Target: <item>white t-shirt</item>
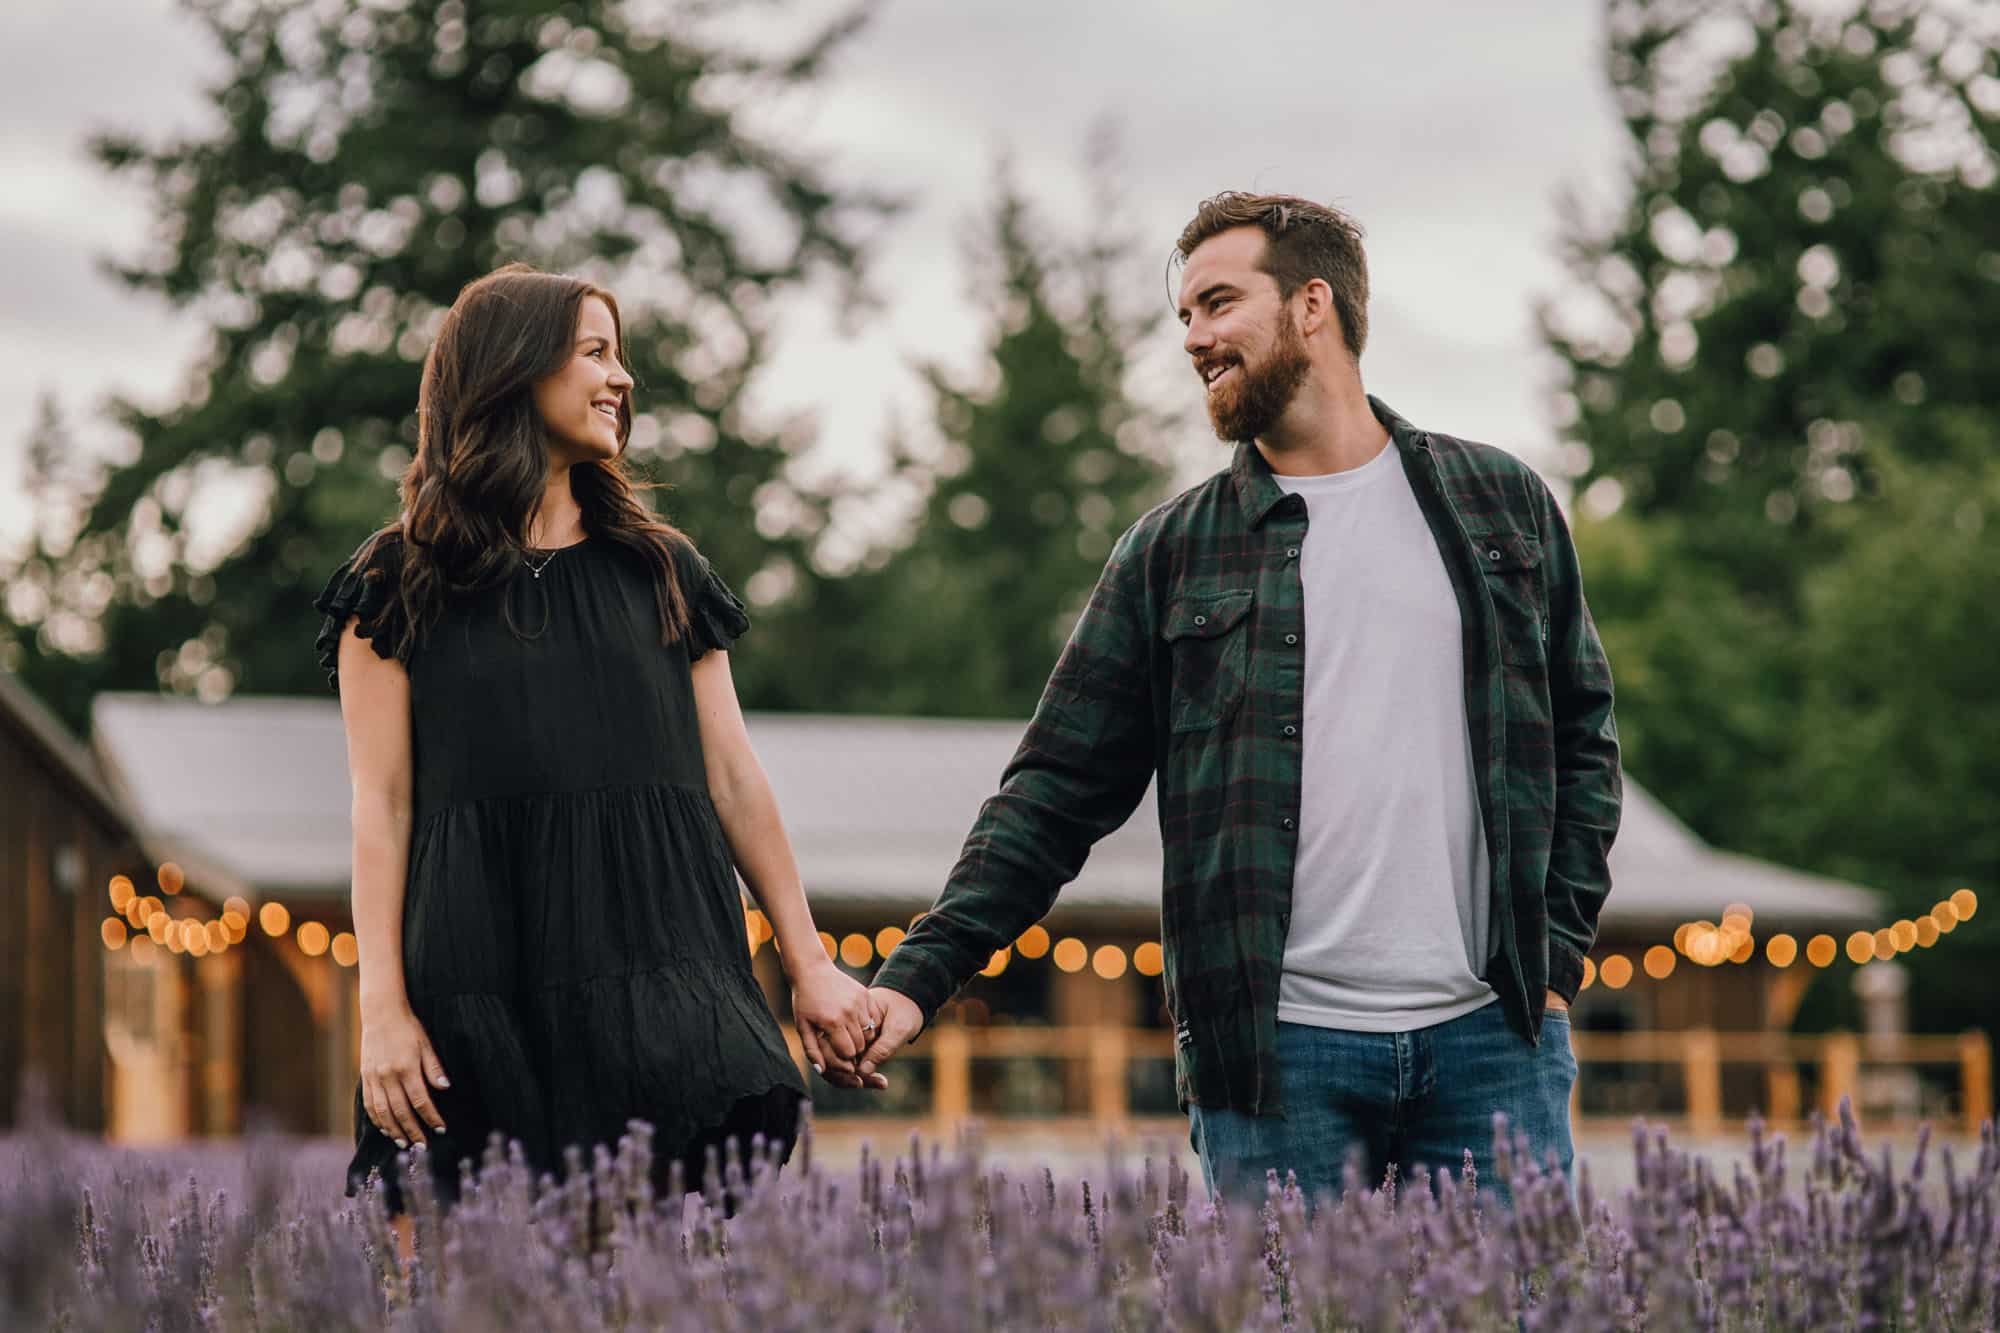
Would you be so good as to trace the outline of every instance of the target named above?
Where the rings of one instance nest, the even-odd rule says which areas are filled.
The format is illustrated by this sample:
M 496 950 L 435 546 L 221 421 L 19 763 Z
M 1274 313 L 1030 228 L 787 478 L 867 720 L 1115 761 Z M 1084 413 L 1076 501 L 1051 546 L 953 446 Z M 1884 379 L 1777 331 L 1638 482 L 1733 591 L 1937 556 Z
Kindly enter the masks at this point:
M 1490 869 L 1478 801 L 1465 705 L 1461 615 L 1445 565 L 1396 448 L 1390 443 L 1367 465 L 1331 475 L 1275 478 L 1307 502 L 1308 528 L 1300 558 L 1304 600 L 1305 678 L 1300 831 L 1278 1013 L 1284 1021 L 1371 1032 L 1410 1031 L 1456 1018 L 1498 998 L 1483 979 L 1490 938 Z

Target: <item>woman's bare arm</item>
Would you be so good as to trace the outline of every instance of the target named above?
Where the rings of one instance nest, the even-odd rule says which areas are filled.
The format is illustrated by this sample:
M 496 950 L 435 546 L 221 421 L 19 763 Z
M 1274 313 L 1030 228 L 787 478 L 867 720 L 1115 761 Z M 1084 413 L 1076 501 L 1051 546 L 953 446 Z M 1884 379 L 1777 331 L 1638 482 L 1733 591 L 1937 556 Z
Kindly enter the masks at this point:
M 401 662 L 381 658 L 349 625 L 342 634 L 338 655 L 338 675 L 352 793 L 352 908 L 359 954 L 363 1098 L 371 1118 L 401 1144 L 424 1141 L 423 1128 L 445 1129 L 425 1085 L 449 1086 L 439 1061 L 410 1009 L 403 970 L 402 919 L 413 812 L 413 768 L 409 677 Z
M 846 1070 L 869 1042 L 876 1019 L 866 989 L 835 967 L 821 946 L 794 855 L 767 778 L 753 750 L 742 717 L 726 652 L 712 651 L 693 664 L 692 677 L 709 791 L 740 874 L 770 921 L 786 974 L 794 990 L 794 1014 L 809 1060 L 822 1071 L 831 1056 Z

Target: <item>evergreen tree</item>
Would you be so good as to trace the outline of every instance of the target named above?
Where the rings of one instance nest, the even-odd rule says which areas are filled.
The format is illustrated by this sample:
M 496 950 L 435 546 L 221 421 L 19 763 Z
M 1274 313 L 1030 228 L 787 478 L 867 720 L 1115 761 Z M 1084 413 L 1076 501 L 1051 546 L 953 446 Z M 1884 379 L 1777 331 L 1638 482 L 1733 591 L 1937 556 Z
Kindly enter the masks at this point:
M 134 460 L 107 469 L 66 548 L 40 542 L 8 580 L 47 591 L 9 601 L 28 615 L 14 645 L 20 671 L 77 722 L 80 702 L 100 688 L 300 691 L 321 688 L 310 656 L 313 593 L 361 536 L 394 515 L 393 481 L 414 446 L 418 367 L 438 318 L 466 282 L 512 259 L 593 276 L 620 295 L 640 412 L 631 455 L 676 487 L 663 507 L 738 584 L 804 539 L 799 532 L 761 533 L 751 514 L 759 487 L 784 484 L 797 432 L 755 433 L 743 419 L 741 395 L 763 352 L 769 298 L 818 272 L 854 282 L 864 233 L 883 202 L 835 185 L 825 168 L 756 122 L 755 116 L 813 80 L 854 23 L 819 29 L 794 54 L 773 56 L 731 46 L 708 5 L 631 0 L 408 0 L 185 0 L 229 61 L 211 96 L 215 129 L 165 145 L 108 136 L 94 150 L 112 172 L 147 183 L 158 202 L 153 247 L 118 273 L 134 290 L 163 298 L 202 322 L 209 336 L 177 402 L 161 412 L 117 404 Z M 93 626 L 83 637 L 50 632 L 78 615 Z
M 1859 532 L 1891 519 L 1883 480 L 1897 467 L 1983 466 L 1993 444 L 1944 425 L 1969 416 L 1991 422 L 2000 394 L 1989 351 L 2000 339 L 1999 38 L 1925 4 L 1878 0 L 1854 12 L 1783 0 L 1713 6 L 1677 0 L 1617 0 L 1608 7 L 1608 72 L 1631 144 L 1625 199 L 1607 226 L 1571 217 L 1563 253 L 1596 318 L 1544 315 L 1550 343 L 1566 370 L 1561 422 L 1583 461 L 1577 480 L 1586 512 L 1618 499 L 1625 540 L 1598 533 L 1605 567 L 1593 566 L 1592 599 L 1621 676 L 1621 717 L 1630 765 L 1707 835 L 1740 847 L 1770 843 L 1769 814 L 1743 790 L 1746 776 L 1774 777 L 1791 760 L 1800 730 L 1823 722 L 1804 714 L 1808 574 L 1841 558 Z
M 1052 235 L 1005 172 L 976 265 L 990 329 L 981 372 L 965 378 L 935 363 L 923 367 L 935 407 L 936 435 L 897 446 L 897 473 L 927 494 L 920 520 L 905 544 L 820 596 L 814 618 L 824 634 L 840 636 L 842 670 L 827 674 L 818 706 L 861 711 L 1026 719 L 1038 699 L 1058 654 L 1118 535 L 1162 497 L 1170 477 L 1165 441 L 1172 419 L 1135 402 L 1128 392 L 1134 350 L 1164 319 L 1131 314 L 1134 303 L 1119 289 L 1129 248 L 1117 230 L 1096 225 L 1089 239 L 1069 244 Z M 1090 211 L 1099 219 L 1118 216 L 1108 191 Z M 1105 179 L 1108 147 L 1094 155 L 1094 174 Z

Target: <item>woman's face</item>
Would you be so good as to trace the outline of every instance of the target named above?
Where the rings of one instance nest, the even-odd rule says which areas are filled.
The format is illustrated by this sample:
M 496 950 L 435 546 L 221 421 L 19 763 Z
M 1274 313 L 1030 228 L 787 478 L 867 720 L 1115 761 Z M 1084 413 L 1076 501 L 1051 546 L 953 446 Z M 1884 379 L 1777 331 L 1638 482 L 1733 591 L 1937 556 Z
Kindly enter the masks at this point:
M 547 428 L 551 453 L 558 462 L 583 462 L 616 457 L 620 451 L 620 412 L 634 382 L 620 363 L 616 324 L 607 303 L 593 295 L 582 302 L 570 358 L 559 371 L 534 384 L 534 402 Z

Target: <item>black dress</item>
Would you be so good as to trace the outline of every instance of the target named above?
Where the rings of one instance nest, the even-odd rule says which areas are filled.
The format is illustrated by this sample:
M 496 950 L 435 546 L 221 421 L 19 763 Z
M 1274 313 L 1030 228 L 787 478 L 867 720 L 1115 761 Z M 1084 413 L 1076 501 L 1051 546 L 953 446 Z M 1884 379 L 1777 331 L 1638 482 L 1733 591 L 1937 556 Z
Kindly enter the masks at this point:
M 689 635 L 664 645 L 650 568 L 640 556 L 609 538 L 594 536 L 550 554 L 537 577 L 524 565 L 497 587 L 455 600 L 409 655 L 415 798 L 402 927 L 407 992 L 452 1085 L 432 1093 L 447 1127 L 427 1153 L 444 1199 L 455 1198 L 459 1160 L 480 1158 L 492 1133 L 519 1142 L 531 1165 L 560 1173 L 565 1149 L 615 1143 L 635 1118 L 651 1124 L 661 1185 L 677 1156 L 698 1188 L 707 1147 L 761 1133 L 789 1153 L 805 1088 L 750 965 L 734 862 L 708 791 L 689 666 L 708 650 L 728 648 L 750 625 L 741 604 L 691 547 L 682 552 L 677 572 L 692 615 Z M 392 541 L 362 569 L 343 565 L 314 604 L 326 616 L 316 647 L 334 688 L 338 640 L 350 618 L 380 656 L 392 656 L 401 611 L 393 596 L 401 549 Z M 350 1194 L 375 1170 L 392 1185 L 397 1148 L 367 1117 L 356 1092 L 356 1151 L 348 1171 Z

